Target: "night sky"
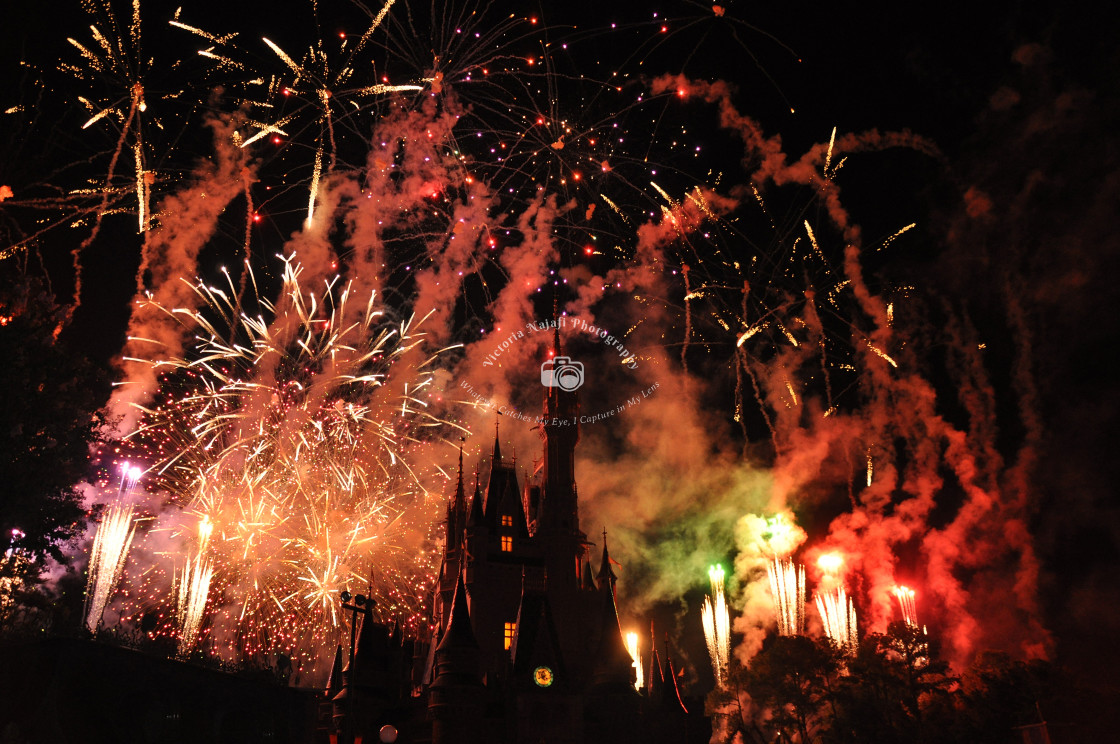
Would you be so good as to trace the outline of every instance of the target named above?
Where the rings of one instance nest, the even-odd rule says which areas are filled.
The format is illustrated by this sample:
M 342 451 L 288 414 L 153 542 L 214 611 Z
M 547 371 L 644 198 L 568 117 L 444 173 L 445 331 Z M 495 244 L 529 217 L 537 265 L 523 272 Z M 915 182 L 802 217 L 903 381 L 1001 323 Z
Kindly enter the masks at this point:
M 777 134 L 792 160 L 837 132 L 910 132 L 927 144 L 921 148 L 892 148 L 852 158 L 839 182 L 843 202 L 867 246 L 879 245 L 903 225 L 918 223 L 897 251 L 868 251 L 863 266 L 873 287 L 914 285 L 924 317 L 914 318 L 914 342 L 933 388 L 950 400 L 956 377 L 944 371 L 953 357 L 936 331 L 951 307 L 970 322 L 984 351 L 994 402 L 993 446 L 1008 459 L 1027 444 L 1035 454 L 1026 517 L 1042 567 L 1038 588 L 1044 625 L 1054 633 L 1053 658 L 1071 669 L 1097 713 L 1117 709 L 1120 546 L 1119 470 L 1115 453 L 1120 396 L 1109 356 L 1118 344 L 1117 279 L 1120 262 L 1115 226 L 1120 193 L 1116 43 L 1101 18 L 1082 9 L 1009 2 L 918 6 L 878 3 L 804 5 L 741 3 L 668 3 L 631 13 L 583 0 L 517 14 L 539 19 L 535 29 L 522 22 L 501 38 L 512 56 L 539 54 L 544 38 L 554 56 L 556 114 L 587 125 L 611 120 L 618 107 L 577 75 L 603 80 L 614 69 L 630 71 L 633 87 L 664 73 L 731 82 L 738 110 L 754 118 L 768 137 Z M 115 137 L 78 128 L 88 115 L 75 108 L 81 89 L 54 68 L 56 59 L 77 60 L 66 36 L 88 39 L 87 23 L 77 3 L 25 3 L 6 10 L 0 37 L 0 111 L 21 104 L 25 111 L 0 115 L 0 185 L 10 185 L 16 196 L 0 206 L 0 246 L 6 261 L 47 276 L 60 299 L 73 293 L 70 250 L 90 229 L 61 227 L 37 235 L 36 212 L 18 203 L 100 174 Z M 122 348 L 139 252 L 134 216 L 107 217 L 100 236 L 83 254 L 86 286 L 69 334 L 88 354 L 106 361 Z M 629 119 L 627 126 L 665 168 L 665 187 L 684 185 L 698 164 L 667 144 L 682 127 L 704 147 L 702 165 L 727 168 L 729 182 L 746 174 L 738 141 L 712 124 L 715 105 L 670 102 Z M 287 50 L 307 37 L 308 13 L 285 15 L 262 3 L 186 4 L 183 20 L 210 30 L 239 30 L 251 58 L 275 62 L 258 38 L 266 35 Z M 299 224 L 307 199 L 284 179 L 306 182 L 306 154 L 264 147 L 261 185 L 271 183 L 281 195 L 259 197 L 263 223 L 253 229 L 259 254 L 273 253 Z M 174 6 L 150 3 L 143 7 L 147 49 L 156 54 L 152 90 L 194 73 L 191 52 L 202 42 L 162 27 Z M 432 58 L 432 45 L 408 33 L 403 0 L 392 11 L 395 56 L 378 47 L 379 70 L 401 83 Z M 205 135 L 170 118 L 152 135 L 169 183 L 183 179 L 192 159 L 207 148 Z M 368 15 L 347 2 L 319 2 L 322 35 L 361 34 Z M 199 257 L 200 270 L 206 272 L 237 255 L 244 226 L 224 225 Z M 822 211 L 797 195 L 781 205 L 780 228 L 793 230 Z M 576 250 L 561 253 L 560 267 L 577 273 L 581 258 Z M 445 32 L 464 21 L 443 10 L 435 24 Z M 805 522 L 823 531 L 833 515 L 830 507 Z M 952 421 L 968 415 L 958 404 L 946 403 L 942 414 Z M 416 27 L 426 27 L 426 3 L 413 8 Z M 766 432 L 757 416 L 748 435 L 764 441 Z M 510 12 L 487 4 L 488 18 L 504 19 Z M 182 57 L 183 67 L 168 73 L 158 65 Z

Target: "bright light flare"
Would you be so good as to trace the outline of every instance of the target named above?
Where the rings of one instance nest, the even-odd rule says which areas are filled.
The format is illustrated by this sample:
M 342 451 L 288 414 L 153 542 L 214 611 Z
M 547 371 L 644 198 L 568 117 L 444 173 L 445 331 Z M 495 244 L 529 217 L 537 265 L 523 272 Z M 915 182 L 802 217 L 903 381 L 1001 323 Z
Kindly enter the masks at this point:
M 838 576 L 844 564 L 844 559 L 842 554 L 835 552 L 822 554 L 817 561 L 818 568 L 826 575 L 832 577 Z
M 644 679 L 644 672 L 639 647 L 639 635 L 635 632 L 627 632 L 625 635 L 625 640 L 628 652 L 633 660 L 633 666 L 635 670 L 636 677 L 634 685 L 636 689 L 640 690 L 642 688 Z

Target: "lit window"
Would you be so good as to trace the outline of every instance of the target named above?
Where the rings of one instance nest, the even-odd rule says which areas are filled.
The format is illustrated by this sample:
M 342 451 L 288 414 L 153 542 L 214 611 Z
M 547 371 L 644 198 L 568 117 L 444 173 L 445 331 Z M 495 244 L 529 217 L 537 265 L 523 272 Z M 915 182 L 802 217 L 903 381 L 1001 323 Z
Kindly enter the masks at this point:
M 511 647 L 516 629 L 516 622 L 506 622 L 504 625 L 504 648 L 508 650 Z
M 508 552 L 512 551 L 512 536 L 501 536 L 501 551 Z
M 501 525 L 508 527 L 513 526 L 513 519 L 511 515 L 502 515 L 501 520 Z

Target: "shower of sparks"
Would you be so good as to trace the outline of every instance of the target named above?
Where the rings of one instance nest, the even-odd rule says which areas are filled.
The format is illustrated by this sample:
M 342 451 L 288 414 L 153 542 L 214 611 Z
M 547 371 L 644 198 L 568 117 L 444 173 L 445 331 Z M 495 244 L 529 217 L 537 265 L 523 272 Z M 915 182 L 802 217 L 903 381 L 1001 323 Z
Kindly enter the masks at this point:
M 151 407 L 141 407 L 143 422 L 130 439 L 153 459 L 153 486 L 168 493 L 187 518 L 201 520 L 197 540 L 185 540 L 181 527 L 166 527 L 190 544 L 179 551 L 193 556 L 177 580 L 182 649 L 196 643 L 201 614 L 209 607 L 212 638 L 226 647 L 215 651 L 227 657 L 282 651 L 298 659 L 311 660 L 341 627 L 340 592 L 370 582 L 379 610 L 414 627 L 432 576 L 430 500 L 411 458 L 450 425 L 429 412 L 433 362 L 441 350 L 429 350 L 417 318 L 390 324 L 372 295 L 355 311 L 348 289 L 331 280 L 320 297 L 300 287 L 301 268 L 291 258 L 285 262 L 281 299 L 275 304 L 256 298 L 265 315 L 250 316 L 241 307 L 231 278 L 226 290 L 199 284 L 195 288 L 207 305 L 201 311 L 167 310 L 200 331 L 191 359 L 152 359 L 166 394 Z
M 709 568 L 709 577 L 713 594 L 705 597 L 702 609 L 702 619 L 705 638 L 717 684 L 723 686 L 728 682 L 730 651 L 730 620 L 724 590 L 724 571 L 721 566 L 715 565 Z
M 797 565 L 790 559 L 776 558 L 767 565 L 772 596 L 774 602 L 779 634 L 785 636 L 802 635 L 804 628 L 805 575 L 803 566 Z
M 640 690 L 642 688 L 644 679 L 644 670 L 640 654 L 638 633 L 634 632 L 626 632 L 625 638 L 627 649 L 633 661 L 636 677 L 634 684 L 636 689 Z
M 192 559 L 188 558 L 181 572 L 176 574 L 176 617 L 179 628 L 178 652 L 182 655 L 187 654 L 195 645 L 199 638 L 214 568 L 212 561 L 199 555 Z
M 847 595 L 845 590 L 842 586 L 832 591 L 816 594 L 815 600 L 827 637 L 846 653 L 854 653 L 858 645 L 856 614 L 853 601 Z
M 918 628 L 916 614 L 915 591 L 905 586 L 897 586 L 893 588 L 892 592 L 898 601 L 903 621 L 909 626 L 913 628 Z
M 135 531 L 132 506 L 113 505 L 107 509 L 95 536 L 90 556 L 84 613 L 86 628 L 91 632 L 96 632 L 108 602 L 121 577 Z

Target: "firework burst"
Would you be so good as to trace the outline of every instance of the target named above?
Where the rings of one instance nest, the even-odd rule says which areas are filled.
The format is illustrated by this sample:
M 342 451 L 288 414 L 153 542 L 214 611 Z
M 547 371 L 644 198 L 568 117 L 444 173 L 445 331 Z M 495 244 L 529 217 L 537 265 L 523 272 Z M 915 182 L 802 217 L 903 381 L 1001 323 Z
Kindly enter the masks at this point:
M 181 572 L 176 574 L 176 617 L 179 628 L 179 636 L 178 649 L 180 654 L 187 654 L 195 645 L 199 638 L 214 568 L 213 563 L 199 556 L 193 559 L 188 558 Z
M 300 268 L 291 259 L 284 264 L 282 298 L 276 305 L 258 298 L 263 312 L 251 318 L 237 302 L 231 280 L 227 291 L 199 284 L 196 288 L 206 302 L 203 312 L 166 310 L 201 330 L 192 359 L 149 359 L 160 372 L 165 395 L 154 406 L 142 408 L 143 422 L 129 440 L 154 458 L 152 489 L 164 492 L 189 520 L 199 519 L 198 537 L 187 537 L 181 525 L 165 527 L 177 533 L 181 552 L 192 556 L 176 581 L 181 651 L 196 644 L 208 597 L 215 650 L 228 657 L 280 651 L 310 659 L 341 625 L 339 593 L 355 582 L 371 582 L 379 611 L 412 622 L 432 573 L 430 512 L 434 507 L 412 458 L 448 426 L 434 414 L 428 393 L 435 354 L 426 351 L 417 318 L 390 325 L 371 295 L 363 310 L 354 310 L 347 290 L 330 281 L 322 296 L 306 293 L 299 285 Z

